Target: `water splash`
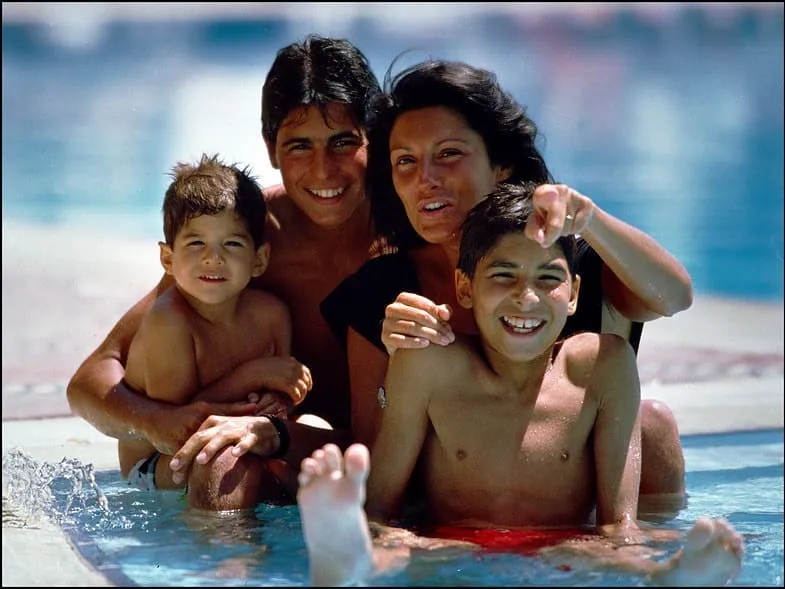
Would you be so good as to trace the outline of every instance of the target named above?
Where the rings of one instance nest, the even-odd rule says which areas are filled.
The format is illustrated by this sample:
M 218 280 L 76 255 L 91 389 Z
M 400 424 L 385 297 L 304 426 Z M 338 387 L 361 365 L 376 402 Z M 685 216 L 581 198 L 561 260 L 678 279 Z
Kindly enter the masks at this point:
M 86 509 L 97 510 L 104 515 L 110 515 L 108 501 L 96 482 L 93 464 L 84 464 L 73 458 L 64 457 L 59 463 L 39 462 L 17 447 L 3 454 L 2 471 L 3 521 L 6 521 L 6 507 L 18 525 L 32 526 L 46 516 L 61 524 L 72 523 L 75 515 Z

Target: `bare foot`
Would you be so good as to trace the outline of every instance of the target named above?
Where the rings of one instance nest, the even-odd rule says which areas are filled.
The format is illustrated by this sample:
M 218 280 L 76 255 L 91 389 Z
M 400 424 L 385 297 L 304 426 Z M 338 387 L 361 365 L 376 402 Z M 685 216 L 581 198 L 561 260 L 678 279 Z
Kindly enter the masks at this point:
M 365 484 L 370 468 L 369 450 L 363 445 L 357 443 L 349 447 L 344 456 L 336 445 L 328 444 L 314 452 L 312 456 L 303 460 L 298 478 L 299 483 L 298 500 L 304 536 L 309 556 L 311 581 L 314 585 L 333 586 L 360 581 L 370 575 L 373 569 L 373 557 L 371 539 L 364 509 L 365 493 Z
M 669 570 L 654 580 L 662 584 L 677 586 L 720 586 L 735 578 L 740 572 L 744 550 L 742 538 L 726 520 L 718 519 L 700 518 L 686 536 L 684 547 L 669 562 Z

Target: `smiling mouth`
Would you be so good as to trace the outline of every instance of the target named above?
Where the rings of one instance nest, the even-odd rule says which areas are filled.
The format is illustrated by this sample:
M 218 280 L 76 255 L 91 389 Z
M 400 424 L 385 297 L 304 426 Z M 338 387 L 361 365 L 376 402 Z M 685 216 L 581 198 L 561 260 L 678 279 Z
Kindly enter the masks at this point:
M 447 202 L 443 201 L 432 201 L 425 204 L 420 207 L 420 213 L 432 213 L 444 210 L 449 206 Z
M 338 188 L 336 189 L 307 189 L 309 193 L 318 198 L 324 200 L 331 200 L 336 198 L 342 195 L 346 188 Z
M 539 319 L 525 319 L 516 317 L 502 316 L 499 320 L 507 330 L 517 334 L 529 335 L 539 331 L 546 323 L 546 321 Z

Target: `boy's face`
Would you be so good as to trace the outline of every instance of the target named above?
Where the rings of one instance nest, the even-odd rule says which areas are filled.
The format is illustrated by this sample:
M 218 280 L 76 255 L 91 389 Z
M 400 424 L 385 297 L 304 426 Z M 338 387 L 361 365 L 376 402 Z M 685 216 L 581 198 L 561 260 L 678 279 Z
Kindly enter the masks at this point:
M 255 249 L 253 240 L 244 222 L 231 210 L 226 210 L 216 215 L 202 215 L 188 220 L 177 234 L 173 246 L 161 243 L 161 262 L 166 272 L 174 277 L 181 289 L 196 299 L 207 304 L 221 303 L 239 294 L 248 284 L 251 278 L 262 274 L 267 264 L 269 248 L 267 243 Z
M 280 128 L 274 145 L 267 145 L 271 163 L 280 170 L 284 186 L 289 197 L 313 222 L 322 227 L 329 228 L 338 227 L 347 221 L 365 200 L 364 178 L 367 166 L 367 143 L 365 137 L 358 132 L 345 105 L 331 104 L 326 108 L 327 122 L 319 109 L 311 106 L 294 109 L 284 120 Z
M 472 281 L 461 271 L 456 272 L 456 285 L 459 302 L 466 308 L 472 308 L 480 333 L 485 343 L 500 354 L 513 360 L 530 360 L 542 355 L 558 338 L 569 316 L 576 312 L 579 278 L 572 280 L 563 252 L 558 244 L 545 249 L 522 234 L 504 235 L 479 263 Z

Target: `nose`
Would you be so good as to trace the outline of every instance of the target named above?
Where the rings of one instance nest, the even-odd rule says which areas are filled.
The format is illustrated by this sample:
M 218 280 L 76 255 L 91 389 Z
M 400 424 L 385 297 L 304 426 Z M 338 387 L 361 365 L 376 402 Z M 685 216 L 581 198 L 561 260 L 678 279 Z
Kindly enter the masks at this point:
M 204 249 L 203 258 L 203 262 L 209 265 L 218 264 L 222 264 L 224 260 L 223 259 L 222 247 L 219 245 L 214 246 L 209 246 Z
M 436 187 L 440 185 L 439 178 L 438 166 L 429 159 L 423 159 L 423 160 L 419 168 L 419 172 L 418 179 L 422 187 Z
M 525 309 L 531 308 L 539 302 L 539 297 L 533 287 L 525 280 L 521 280 L 518 284 L 516 290 L 513 295 L 513 298 Z
M 333 159 L 326 149 L 315 149 L 313 159 L 313 169 L 312 171 L 316 178 L 323 180 L 328 180 L 333 170 L 334 164 Z

